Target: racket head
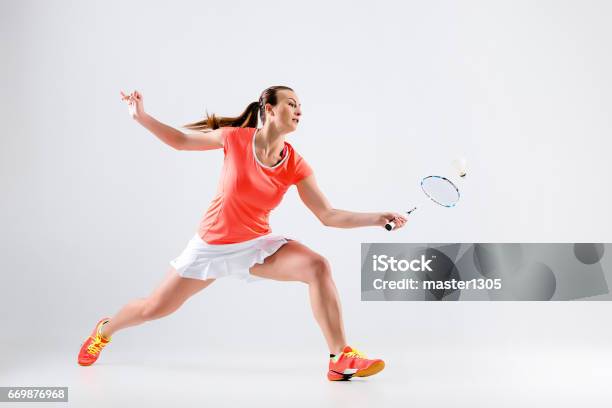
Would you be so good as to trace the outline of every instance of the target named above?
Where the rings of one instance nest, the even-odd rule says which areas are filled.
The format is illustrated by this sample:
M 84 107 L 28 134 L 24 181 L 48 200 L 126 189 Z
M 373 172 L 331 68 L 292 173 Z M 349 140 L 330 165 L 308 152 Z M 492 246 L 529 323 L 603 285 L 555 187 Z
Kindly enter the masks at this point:
M 447 178 L 442 176 L 431 175 L 426 177 L 421 180 L 421 188 L 427 197 L 437 204 L 447 208 L 454 207 L 458 202 L 460 198 L 460 194 L 459 190 L 455 184 Z

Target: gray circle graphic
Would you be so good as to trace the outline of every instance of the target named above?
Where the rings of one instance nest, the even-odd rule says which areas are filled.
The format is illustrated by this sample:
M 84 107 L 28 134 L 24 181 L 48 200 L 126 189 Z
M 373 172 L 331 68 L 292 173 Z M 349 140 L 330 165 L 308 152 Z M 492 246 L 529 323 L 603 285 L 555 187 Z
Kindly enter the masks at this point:
M 474 245 L 473 260 L 477 271 L 483 276 L 492 278 L 499 276 L 505 270 L 512 270 L 520 266 L 523 258 L 523 251 L 520 244 L 511 244 L 483 243 Z
M 552 270 L 545 264 L 538 262 L 534 262 L 527 265 L 525 264 L 518 268 L 509 280 L 509 284 L 513 295 L 516 300 L 532 300 L 543 301 L 550 300 L 553 296 L 556 290 L 556 277 Z
M 454 263 L 448 256 L 439 250 L 432 248 L 428 248 L 422 252 L 426 258 L 432 260 L 431 265 L 432 271 L 422 272 L 417 272 L 417 275 L 422 285 L 424 281 L 445 282 L 454 279 L 459 280 L 460 278 Z M 432 289 L 424 291 L 425 300 L 442 300 L 448 296 L 451 296 L 446 300 L 457 300 L 461 290 Z
M 603 256 L 605 249 L 604 245 L 601 243 L 574 243 L 574 255 L 581 263 L 589 265 L 599 262 Z

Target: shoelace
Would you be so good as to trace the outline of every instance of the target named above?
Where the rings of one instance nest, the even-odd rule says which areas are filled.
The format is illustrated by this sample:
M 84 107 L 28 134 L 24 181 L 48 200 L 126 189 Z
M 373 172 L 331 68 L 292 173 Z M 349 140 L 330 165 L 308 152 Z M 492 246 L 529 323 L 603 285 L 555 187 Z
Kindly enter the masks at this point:
M 365 354 L 356 349 L 353 348 L 352 351 L 345 354 L 348 357 L 352 357 L 356 358 L 365 359 L 366 358 Z
M 88 347 L 88 349 L 87 349 L 90 354 L 94 355 L 98 354 L 101 350 L 103 348 L 107 345 L 110 340 L 103 342 L 102 337 L 99 332 L 97 332 L 95 337 L 91 337 L 93 341 Z

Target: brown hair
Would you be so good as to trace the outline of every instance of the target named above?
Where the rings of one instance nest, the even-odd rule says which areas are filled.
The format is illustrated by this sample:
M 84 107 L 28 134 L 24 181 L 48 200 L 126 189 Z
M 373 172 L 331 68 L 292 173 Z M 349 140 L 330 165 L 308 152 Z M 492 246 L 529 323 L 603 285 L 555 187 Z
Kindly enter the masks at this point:
M 258 101 L 253 102 L 249 104 L 242 114 L 237 117 L 219 117 L 214 114 L 210 115 L 206 112 L 206 117 L 202 120 L 184 125 L 185 128 L 190 129 L 206 131 L 213 130 L 222 127 L 257 127 L 258 121 L 257 115 L 259 113 L 262 123 L 265 123 L 265 105 L 268 103 L 275 107 L 277 103 L 277 91 L 282 90 L 287 90 L 292 91 L 294 90 L 286 86 L 272 86 L 263 91 Z

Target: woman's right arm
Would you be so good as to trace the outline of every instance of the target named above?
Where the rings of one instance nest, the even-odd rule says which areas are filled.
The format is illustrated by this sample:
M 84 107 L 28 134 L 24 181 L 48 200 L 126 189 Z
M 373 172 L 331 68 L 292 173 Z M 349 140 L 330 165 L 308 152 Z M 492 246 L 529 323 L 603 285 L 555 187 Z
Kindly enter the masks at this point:
M 223 148 L 222 129 L 216 129 L 208 132 L 190 131 L 186 133 L 165 124 L 144 112 L 143 100 L 142 96 L 138 91 L 134 91 L 129 96 L 121 92 L 122 99 L 128 103 L 129 111 L 133 119 L 152 133 L 163 142 L 177 150 L 209 150 Z

